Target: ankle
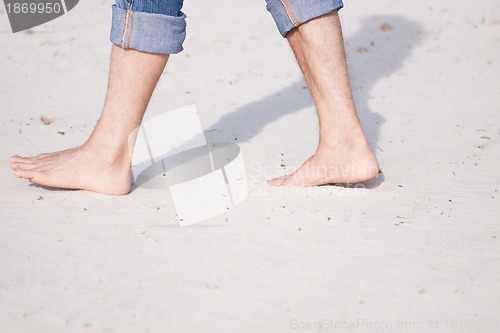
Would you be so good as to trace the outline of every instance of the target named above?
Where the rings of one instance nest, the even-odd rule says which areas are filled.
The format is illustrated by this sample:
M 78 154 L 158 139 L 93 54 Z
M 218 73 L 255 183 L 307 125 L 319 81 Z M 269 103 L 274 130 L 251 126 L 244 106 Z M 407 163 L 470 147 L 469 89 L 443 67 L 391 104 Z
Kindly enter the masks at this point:
M 350 149 L 348 150 L 357 149 L 362 149 L 369 145 L 368 144 L 367 140 L 362 130 L 358 131 L 354 130 L 341 130 L 334 132 L 320 132 L 319 142 L 318 146 L 328 149 L 332 149 L 336 150 L 343 149 L 341 150 Z
M 93 135 L 80 147 L 85 150 L 90 152 L 100 159 L 104 163 L 108 165 L 117 165 L 130 164 L 131 160 L 127 143 L 97 140 Z

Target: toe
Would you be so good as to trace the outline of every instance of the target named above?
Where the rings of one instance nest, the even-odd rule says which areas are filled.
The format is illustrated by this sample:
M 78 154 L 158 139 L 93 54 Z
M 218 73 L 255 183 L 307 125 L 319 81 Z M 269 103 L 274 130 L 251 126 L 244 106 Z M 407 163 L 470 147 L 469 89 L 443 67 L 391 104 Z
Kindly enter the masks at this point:
M 14 162 L 12 163 L 11 164 L 11 168 L 14 170 L 31 170 L 39 167 L 39 165 L 34 163 L 15 162 Z
M 13 163 L 17 163 L 22 162 L 26 159 L 18 155 L 14 155 L 9 158 L 9 162 L 12 164 Z
M 293 186 L 300 185 L 300 181 L 297 178 L 296 174 L 295 173 L 283 179 L 283 181 L 278 185 L 285 186 Z
M 20 169 L 22 167 L 22 163 L 16 162 L 10 162 L 10 165 L 11 169 L 15 171 L 16 170 Z
M 276 178 L 268 180 L 267 183 L 269 185 L 274 186 L 278 186 L 282 184 L 283 183 L 287 176 L 281 176 Z
M 20 169 L 31 168 L 36 167 L 38 164 L 36 160 L 32 157 L 22 157 L 18 155 L 16 155 L 9 158 L 9 163 L 12 169 L 17 169 L 22 168 Z
M 28 179 L 33 179 L 34 175 L 34 174 L 33 170 L 28 170 L 18 169 L 14 171 L 14 175 L 19 178 Z

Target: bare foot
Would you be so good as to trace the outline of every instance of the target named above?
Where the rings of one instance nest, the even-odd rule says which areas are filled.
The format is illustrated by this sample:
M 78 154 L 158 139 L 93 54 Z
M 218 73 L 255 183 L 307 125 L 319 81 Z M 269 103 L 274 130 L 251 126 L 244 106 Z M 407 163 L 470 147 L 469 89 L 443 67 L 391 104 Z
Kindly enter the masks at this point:
M 128 193 L 130 189 L 130 160 L 127 149 L 124 153 L 104 149 L 88 143 L 75 148 L 58 152 L 40 155 L 35 157 L 25 158 L 18 156 L 14 156 L 8 159 L 16 177 L 27 179 L 44 186 L 71 189 L 79 189 L 113 195 L 123 195 Z
M 268 181 L 269 185 L 280 186 L 313 186 L 329 184 L 354 184 L 367 181 L 375 177 L 379 172 L 379 165 L 373 153 L 367 143 L 362 143 L 355 146 L 344 145 L 336 147 L 320 145 L 315 154 L 305 161 L 303 165 L 292 174 L 275 178 Z

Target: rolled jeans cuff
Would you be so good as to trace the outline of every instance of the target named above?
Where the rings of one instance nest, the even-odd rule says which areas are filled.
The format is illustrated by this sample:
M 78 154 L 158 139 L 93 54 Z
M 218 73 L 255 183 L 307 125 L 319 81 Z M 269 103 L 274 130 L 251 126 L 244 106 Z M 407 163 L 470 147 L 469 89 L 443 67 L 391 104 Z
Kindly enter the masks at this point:
M 343 8 L 343 4 L 342 0 L 273 0 L 266 0 L 267 4 L 266 3 L 267 10 L 271 13 L 280 33 L 284 37 L 286 37 L 287 33 L 301 24 L 313 19 Z
M 180 16 L 170 16 L 162 14 L 135 11 L 128 9 L 124 9 L 114 5 L 112 7 L 112 21 L 110 37 L 111 42 L 125 49 L 133 49 L 139 51 L 150 53 L 165 54 L 173 54 L 181 52 L 183 49 L 182 45 L 186 36 L 186 15 L 180 11 Z

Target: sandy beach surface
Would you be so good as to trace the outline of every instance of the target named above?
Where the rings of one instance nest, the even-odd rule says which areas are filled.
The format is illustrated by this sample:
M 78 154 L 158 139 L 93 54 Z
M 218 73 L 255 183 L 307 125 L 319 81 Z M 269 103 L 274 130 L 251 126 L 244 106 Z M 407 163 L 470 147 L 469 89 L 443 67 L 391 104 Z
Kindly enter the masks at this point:
M 223 215 L 183 229 L 178 226 L 173 205 L 163 190 L 137 187 L 128 196 L 114 197 L 80 191 L 51 190 L 14 177 L 8 165 L 8 157 L 15 154 L 28 156 L 82 144 L 93 129 L 104 101 L 111 45 L 108 39 L 112 1 L 84 1 L 63 17 L 28 31 L 12 35 L 4 6 L 0 6 L 0 189 L 0 332 L 260 332 L 500 332 L 500 6 L 497 0 L 413 1 L 391 0 L 347 1 L 341 13 L 354 92 L 361 120 L 384 173 L 364 188 L 324 187 L 307 189 L 268 187 L 264 179 L 293 170 L 314 152 L 318 130 L 314 106 L 286 41 L 279 36 L 262 0 L 215 1 L 187 0 L 184 10 L 188 16 L 188 36 L 181 54 L 172 56 L 144 119 L 190 104 L 197 104 L 208 141 L 235 142 L 241 146 L 249 180 L 249 195 L 241 205 Z

